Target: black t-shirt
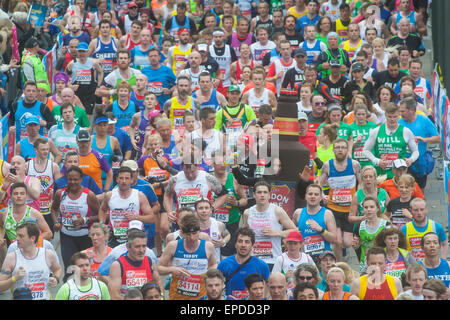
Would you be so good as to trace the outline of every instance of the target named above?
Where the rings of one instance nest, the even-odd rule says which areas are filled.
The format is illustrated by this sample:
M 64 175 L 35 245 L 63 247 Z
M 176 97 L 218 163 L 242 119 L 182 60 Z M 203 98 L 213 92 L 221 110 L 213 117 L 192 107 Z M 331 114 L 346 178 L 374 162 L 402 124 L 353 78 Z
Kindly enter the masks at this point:
M 287 70 L 282 83 L 282 88 L 289 88 L 293 90 L 297 88 L 297 86 L 301 84 L 305 79 L 304 72 L 304 70 L 300 70 L 300 72 L 298 71 L 296 67 L 293 67 Z
M 203 66 L 206 71 L 210 72 L 211 75 L 214 79 L 216 73 L 219 68 L 219 66 L 217 62 L 211 57 L 208 54 L 207 61 L 201 63 L 200 65 Z M 190 68 L 190 65 L 188 61 L 187 64 L 185 68 L 186 69 Z
M 374 89 L 377 90 L 380 86 L 385 85 L 389 87 L 394 88 L 397 82 L 403 77 L 407 75 L 407 74 L 401 71 L 400 70 L 398 74 L 396 77 L 392 77 L 389 73 L 387 69 L 383 71 L 379 72 L 374 72 L 372 77 L 374 81 L 375 85 Z
M 341 76 L 339 80 L 335 83 L 330 80 L 330 76 L 329 76 L 324 79 L 321 81 L 327 85 L 330 91 L 331 95 L 332 95 L 337 98 L 342 99 L 343 93 L 343 89 L 344 85 L 347 81 L 347 79 L 345 77 Z
M 292 50 L 294 50 L 298 48 L 300 44 L 300 43 L 304 41 L 304 39 L 300 31 L 295 31 L 295 34 L 293 35 L 289 35 L 285 34 L 286 38 L 291 44 Z
M 406 209 L 410 210 L 410 203 L 414 198 L 413 196 L 409 201 L 405 202 L 401 202 L 400 197 L 396 197 L 398 198 L 391 199 L 386 208 L 386 212 L 391 212 L 391 220 L 393 224 L 397 226 L 405 224 L 411 221 L 412 220 L 405 217 L 404 217 L 402 213 L 402 209 Z
M 414 50 L 421 51 L 425 50 L 424 49 L 422 45 L 422 41 L 420 37 L 415 33 L 411 33 L 404 39 L 401 38 L 397 35 L 396 35 L 390 38 L 387 44 L 387 47 L 403 46 L 407 46 L 411 53 Z

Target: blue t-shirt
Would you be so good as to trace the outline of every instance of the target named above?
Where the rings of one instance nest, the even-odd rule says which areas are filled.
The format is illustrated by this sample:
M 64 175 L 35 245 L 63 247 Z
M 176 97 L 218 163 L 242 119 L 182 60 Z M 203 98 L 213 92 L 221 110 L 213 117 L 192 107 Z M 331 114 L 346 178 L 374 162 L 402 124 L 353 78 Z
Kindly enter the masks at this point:
M 171 96 L 170 94 L 164 94 L 163 91 L 164 88 L 170 89 L 172 87 L 176 84 L 176 77 L 172 69 L 162 64 L 159 69 L 152 69 L 150 65 L 142 69 L 141 72 L 148 77 L 148 90 L 156 94 L 159 103 L 162 110 L 165 103 Z
M 96 195 L 98 195 L 102 193 L 101 189 L 99 187 L 93 178 L 89 176 L 85 175 L 84 174 L 82 180 L 81 184 L 82 186 L 87 188 L 91 191 Z M 55 181 L 54 186 L 54 192 L 55 194 L 57 190 L 67 187 L 68 184 L 66 176 L 63 176 Z
M 115 128 L 115 131 L 113 135 L 111 135 L 115 137 L 118 139 L 121 150 L 122 151 L 122 155 L 125 155 L 126 152 L 132 150 L 132 146 L 130 137 L 127 132 L 120 128 Z
M 317 14 L 315 18 L 310 19 L 307 14 L 298 19 L 295 27 L 296 31 L 301 31 L 302 35 L 304 32 L 304 28 L 308 25 L 312 25 L 316 26 L 316 25 L 321 17 Z
M 158 201 L 158 199 L 152 187 L 149 182 L 146 181 L 138 178 L 137 183 L 133 188 L 138 190 L 142 192 L 147 198 L 150 204 L 154 203 Z M 155 226 L 154 224 L 144 224 L 144 230 L 147 234 L 147 247 L 152 248 L 154 248 L 155 244 L 154 243 L 154 239 L 156 235 L 156 231 Z
M 404 126 L 411 130 L 416 137 L 418 136 L 426 138 L 439 135 L 439 134 L 433 122 L 429 118 L 419 114 L 417 114 L 417 119 L 413 122 L 407 122 L 403 119 L 399 119 L 399 124 Z M 426 157 L 424 157 L 427 150 L 427 143 L 417 140 L 418 143 L 419 157 L 416 162 L 411 165 L 411 169 L 420 177 L 425 175 L 424 171 L 426 167 Z M 407 151 L 407 156 L 409 157 L 411 153 Z
M 233 295 L 233 291 L 245 291 L 245 281 L 246 276 L 252 273 L 258 273 L 262 275 L 263 279 L 267 281 L 270 274 L 269 267 L 267 263 L 260 259 L 255 257 L 251 257 L 251 260 L 230 279 L 226 284 L 226 295 Z M 219 262 L 217 269 L 221 271 L 225 278 L 230 275 L 240 266 L 236 260 L 235 255 L 223 259 Z
M 427 279 L 438 279 L 444 282 L 448 289 L 449 287 L 450 289 L 450 269 L 448 261 L 442 258 L 440 258 L 440 263 L 438 267 L 432 268 L 425 267 L 427 271 Z M 419 262 L 419 263 L 423 265 L 423 262 Z

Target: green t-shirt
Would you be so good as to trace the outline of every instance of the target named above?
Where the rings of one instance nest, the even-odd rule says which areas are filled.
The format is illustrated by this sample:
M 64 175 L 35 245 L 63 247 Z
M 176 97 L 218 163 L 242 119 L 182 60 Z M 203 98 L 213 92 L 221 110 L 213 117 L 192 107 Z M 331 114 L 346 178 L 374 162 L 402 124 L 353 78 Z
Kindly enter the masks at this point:
M 342 138 L 346 140 L 352 135 L 352 130 L 350 126 L 346 123 L 341 121 L 340 124 L 339 128 L 337 130 L 337 136 L 338 138 Z M 326 124 L 324 123 L 322 123 L 318 128 L 316 131 L 316 136 L 318 136 L 322 127 Z
M 244 113 L 241 117 L 242 124 L 242 128 L 244 127 L 245 123 L 249 122 L 257 118 L 255 113 L 251 107 L 247 105 L 244 105 Z M 216 119 L 215 130 L 220 131 L 225 131 L 223 118 L 225 117 L 223 112 L 223 108 L 220 108 L 216 113 Z M 240 109 L 241 104 L 237 105 L 239 106 L 231 107 L 227 106 L 226 109 L 231 117 L 234 119 L 237 116 Z
M 85 110 L 82 108 L 78 106 L 74 106 L 75 108 L 74 123 L 84 128 L 88 128 L 90 127 L 90 123 Z M 63 122 L 63 119 L 61 113 L 61 106 L 59 105 L 60 106 L 56 106 L 52 109 L 52 113 L 55 119 L 55 120 L 58 124 Z
M 55 297 L 55 300 L 69 300 L 70 291 L 68 283 L 67 282 L 61 286 L 57 293 Z M 111 300 L 107 285 L 103 282 L 102 281 L 98 281 L 100 288 L 102 296 L 101 300 Z M 90 283 L 90 284 L 86 286 L 78 287 L 78 290 L 82 292 L 87 293 L 91 290 L 92 286 L 92 279 Z

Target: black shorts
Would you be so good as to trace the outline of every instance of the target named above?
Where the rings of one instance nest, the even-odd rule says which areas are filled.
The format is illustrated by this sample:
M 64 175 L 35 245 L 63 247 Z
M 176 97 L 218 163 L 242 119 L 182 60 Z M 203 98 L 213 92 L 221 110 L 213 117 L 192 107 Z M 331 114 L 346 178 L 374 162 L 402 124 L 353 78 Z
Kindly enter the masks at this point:
M 348 221 L 349 212 L 341 212 L 337 211 L 327 208 L 328 209 L 332 212 L 335 219 L 337 228 L 339 228 L 344 232 L 354 233 L 353 232 L 353 224 Z

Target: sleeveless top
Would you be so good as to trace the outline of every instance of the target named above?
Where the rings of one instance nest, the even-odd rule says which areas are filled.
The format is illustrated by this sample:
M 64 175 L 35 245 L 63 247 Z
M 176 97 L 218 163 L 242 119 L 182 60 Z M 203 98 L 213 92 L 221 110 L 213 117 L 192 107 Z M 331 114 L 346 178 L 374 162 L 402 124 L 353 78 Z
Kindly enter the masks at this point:
M 84 188 L 80 196 L 76 199 L 70 198 L 67 187 L 62 189 L 60 205 L 60 212 L 62 223 L 62 227 L 61 232 L 69 236 L 77 237 L 84 236 L 88 234 L 88 227 L 85 223 L 81 227 L 73 225 L 74 220 L 86 217 L 90 217 L 92 213 L 87 201 L 89 190 L 88 188 Z
M 131 34 L 127 34 L 126 40 L 125 47 L 127 50 L 131 50 L 135 47 L 139 45 L 140 45 L 140 41 L 136 42 L 133 42 L 132 38 L 131 40 Z
M 248 91 L 249 92 L 248 99 L 248 105 L 251 106 L 257 116 L 258 116 L 258 111 L 259 107 L 263 104 L 269 104 L 269 91 L 267 88 L 263 88 L 263 92 L 261 96 L 260 97 L 256 97 L 255 92 L 255 88 L 253 88 Z
M 40 204 L 39 200 L 34 200 L 28 192 L 26 203 L 29 206 L 37 210 L 38 211 L 40 211 Z M 13 204 L 11 200 L 11 196 L 10 191 L 11 186 L 9 186 L 7 190 L 7 204 L 8 206 L 12 206 Z M 31 178 L 30 176 L 26 176 L 24 182 L 27 186 L 28 187 L 29 187 Z
M 20 155 L 27 161 L 32 158 L 35 158 L 36 156 L 34 145 L 29 142 L 29 138 L 27 137 L 26 137 L 19 141 L 20 149 Z
M 17 234 L 17 227 L 23 223 L 25 219 L 31 217 L 31 207 L 27 206 L 26 211 L 24 215 L 20 221 L 16 221 L 13 215 L 13 206 L 8 206 L 7 211 L 5 219 L 3 228 L 5 229 L 5 233 L 8 238 L 11 242 L 15 240 L 16 240 Z
M 178 39 L 178 30 L 185 28 L 191 31 L 190 29 L 190 25 L 188 16 L 186 16 L 185 21 L 183 25 L 178 24 L 177 19 L 176 21 L 176 16 L 172 16 L 171 26 L 170 33 L 175 39 Z
M 325 214 L 326 208 L 322 207 L 317 213 L 313 214 L 308 214 L 306 206 L 300 213 L 297 225 L 298 229 L 301 233 L 304 239 L 304 252 L 308 254 L 313 257 L 319 256 L 322 252 L 331 250 L 331 244 L 318 232 L 311 228 L 307 221 L 311 219 L 318 223 L 322 228 L 326 229 Z
M 238 82 L 241 80 L 242 70 L 240 66 L 239 59 L 236 62 L 236 66 L 235 77 Z M 254 60 L 250 60 L 250 66 L 253 70 L 254 66 Z
M 361 247 L 360 245 L 361 250 L 360 261 L 360 271 L 362 271 L 366 264 L 366 253 L 373 245 L 374 240 L 377 235 L 386 227 L 387 221 L 383 219 L 379 219 L 378 225 L 374 228 L 370 230 L 374 232 L 369 232 L 369 228 L 367 224 L 367 220 L 362 221 L 360 225 L 358 234 L 360 239 Z
M 121 266 L 122 274 L 120 293 L 123 297 L 130 288 L 137 288 L 139 289 L 145 284 L 152 281 L 153 277 L 151 268 L 152 264 L 151 259 L 147 256 L 145 256 L 138 266 L 134 266 L 139 264 L 135 262 L 135 265 L 133 265 L 127 255 L 123 255 L 117 259 L 117 260 Z
M 255 231 L 255 243 L 252 250 L 252 255 L 264 261 L 269 264 L 274 264 L 276 258 L 282 254 L 281 243 L 281 237 L 272 237 L 263 235 L 262 230 L 265 227 L 269 227 L 274 230 L 282 230 L 283 228 L 281 224 L 277 221 L 275 211 L 275 206 L 271 202 L 264 212 L 258 212 L 255 205 L 249 209 L 248 226 Z
M 402 274 L 406 272 L 407 268 L 404 256 L 400 250 L 404 250 L 400 248 L 398 257 L 396 261 L 389 261 L 386 257 L 386 262 L 385 273 L 389 275 L 400 279 L 402 275 Z M 407 253 L 405 250 L 405 257 Z
M 395 284 L 395 278 L 385 274 L 385 280 L 378 286 L 374 288 L 371 286 L 367 278 L 367 275 L 360 277 L 360 287 L 359 296 L 360 300 L 394 300 L 398 293 Z
M 218 240 L 221 238 L 220 233 L 220 232 L 217 221 L 215 218 L 211 217 L 210 220 L 210 227 L 207 229 L 199 230 L 209 235 L 212 240 Z M 216 257 L 216 261 L 219 262 L 220 262 L 221 255 L 220 251 L 220 247 L 216 247 L 215 249 Z
M 39 179 L 41 184 L 41 191 L 39 199 L 40 207 L 40 212 L 44 215 L 50 214 L 50 210 L 52 202 L 53 196 L 53 192 L 54 184 L 55 180 L 53 174 L 53 161 L 47 159 L 47 164 L 43 172 L 38 172 L 35 168 L 35 159 L 31 159 L 28 165 L 28 170 L 27 175 L 31 177 L 35 177 Z
M 182 51 L 179 46 L 178 44 L 174 47 L 173 54 L 173 63 L 171 67 L 175 75 L 176 73 L 176 69 L 182 64 L 187 61 L 190 54 L 192 50 L 192 46 L 188 47 L 190 48 L 185 51 Z
M 351 47 L 350 44 L 350 40 L 345 41 L 344 44 L 344 48 L 342 48 L 348 52 L 349 59 L 351 60 L 355 54 L 358 48 L 362 45 L 363 41 L 361 38 L 356 46 L 357 47 Z
M 218 63 L 221 74 L 223 74 L 222 83 L 224 87 L 228 87 L 231 83 L 230 78 L 229 80 L 230 67 L 232 60 L 230 45 L 225 44 L 225 51 L 223 55 L 217 55 L 213 45 L 209 45 L 209 53 L 212 58 Z
M 322 300 L 330 300 L 330 292 L 328 291 L 324 293 Z M 340 300 L 349 300 L 349 299 L 351 295 L 352 294 L 348 292 L 344 292 L 344 295 L 342 299 Z
M 62 155 L 62 159 L 64 160 L 67 152 L 72 150 L 76 150 L 78 149 L 78 145 L 76 141 L 76 135 L 80 129 L 80 125 L 75 125 L 74 129 L 72 133 L 67 133 L 65 129 L 63 128 L 63 124 L 59 123 L 56 130 L 55 131 L 54 139 L 53 140 L 57 149 Z
M 71 84 L 78 84 L 79 86 L 76 92 L 79 96 L 93 95 L 95 91 L 97 86 L 96 84 L 96 80 L 94 76 L 94 71 L 93 62 L 92 58 L 88 57 L 86 63 L 82 64 L 76 59 L 73 64 L 72 69 L 72 73 Z
M 225 224 L 231 224 L 239 221 L 240 216 L 239 209 L 236 207 L 229 206 L 226 202 L 225 204 L 218 208 L 214 209 L 213 216 L 216 220 L 221 222 Z M 224 186 L 227 190 L 229 194 L 232 193 L 237 200 L 238 197 L 234 188 L 233 174 L 230 171 L 227 175 L 227 179 Z M 214 193 L 214 199 L 217 199 L 217 197 Z
M 101 300 L 102 298 L 102 292 L 100 287 L 99 280 L 95 279 L 96 278 L 91 277 L 91 285 L 89 289 L 85 291 L 80 290 L 76 284 L 73 278 L 68 280 L 67 283 L 69 287 L 69 296 L 68 300 Z
M 23 103 L 23 99 L 17 100 L 17 109 L 15 115 L 16 139 L 17 143 L 18 142 L 29 135 L 26 130 L 26 121 L 27 117 L 33 115 L 37 116 L 41 119 L 43 119 L 40 109 L 41 105 L 41 102 L 37 100 L 31 108 L 26 108 Z M 44 134 L 44 130 L 42 126 L 39 130 L 39 134 L 42 135 Z
M 38 248 L 36 256 L 34 258 L 30 259 L 24 257 L 21 250 L 19 249 L 15 251 L 16 259 L 16 263 L 12 274 L 16 274 L 20 266 L 23 267 L 26 271 L 25 277 L 12 284 L 12 293 L 16 288 L 27 287 L 31 289 L 33 300 L 51 300 L 48 284 L 48 280 L 51 272 L 46 260 L 46 248 Z
M 199 107 L 200 110 L 206 107 L 212 108 L 217 111 L 219 109 L 220 105 L 220 104 L 217 98 L 217 90 L 215 89 L 213 89 L 211 93 L 210 97 L 208 101 L 202 103 Z M 197 91 L 196 91 L 194 92 L 193 92 L 192 96 L 195 100 L 197 97 Z
M 438 267 L 432 268 L 427 267 L 424 265 L 427 271 L 427 279 L 432 279 L 430 278 L 438 279 L 444 282 L 447 288 L 450 288 L 450 269 L 448 261 L 444 259 L 440 258 L 440 263 Z
M 335 23 L 336 23 L 336 32 L 341 40 L 341 41 L 345 41 L 348 40 L 348 26 L 344 26 L 342 23 L 341 19 L 337 19 Z M 351 18 L 350 20 L 350 24 L 352 22 Z
M 314 56 L 316 56 L 318 57 L 321 52 L 321 45 L 320 47 L 321 41 L 317 39 L 316 40 L 315 38 L 313 47 L 309 47 L 308 45 L 308 41 L 307 40 L 303 41 L 303 42 L 301 47 L 306 51 L 307 57 L 306 63 L 307 65 L 315 63 Z
M 117 187 L 112 190 L 112 194 L 108 204 L 110 211 L 109 225 L 114 235 L 116 240 L 120 243 L 126 242 L 127 238 L 126 234 L 128 229 L 129 221 L 125 216 L 125 213 L 129 212 L 138 215 L 142 214 L 140 212 L 139 191 L 136 189 L 131 189 L 131 193 L 128 198 L 123 199 L 120 195 Z
M 329 160 L 329 176 L 328 181 L 330 189 L 329 198 L 330 196 L 330 202 L 328 203 L 328 207 L 333 210 L 341 212 L 349 212 L 349 207 L 351 203 L 353 195 L 356 193 L 356 176 L 353 167 L 351 158 L 347 158 L 347 165 L 344 171 L 338 171 L 335 167 L 334 163 L 335 159 Z
M 415 226 L 413 221 L 406 223 L 406 235 L 407 249 L 415 259 L 416 261 L 421 262 L 425 259 L 425 255 L 421 247 L 421 240 L 424 235 L 429 232 L 436 232 L 436 226 L 434 221 L 427 219 L 427 224 L 426 228 L 424 232 L 420 232 L 416 230 Z
M 113 66 L 117 65 L 117 46 L 113 38 L 111 37 L 110 43 L 106 44 L 102 42 L 100 37 L 97 37 L 97 46 L 93 52 L 92 57 L 98 59 L 103 58 L 104 62 L 101 65 L 105 77 L 113 71 Z
M 193 103 L 192 96 L 188 96 L 188 101 L 187 103 L 183 105 L 179 103 L 178 97 L 174 96 L 172 99 L 172 103 L 169 114 L 169 118 L 172 124 L 172 128 L 174 129 L 178 129 L 182 127 L 183 127 L 183 116 L 185 111 L 188 110 L 192 112 Z
M 112 111 L 116 117 L 117 121 L 115 125 L 116 128 L 120 128 L 126 131 L 128 131 L 133 115 L 136 113 L 136 107 L 134 103 L 135 102 L 129 101 L 128 106 L 124 109 L 121 108 L 118 103 L 118 100 L 117 100 L 113 102 L 112 107 Z
M 248 33 L 245 40 L 241 42 L 238 37 L 237 35 L 237 31 L 232 34 L 230 46 L 234 49 L 236 54 L 237 58 L 240 58 L 241 56 L 239 49 L 240 44 L 243 42 L 248 44 L 249 47 L 252 43 L 252 34 L 250 33 Z
M 177 208 L 177 212 L 180 207 L 185 206 L 189 207 L 194 209 L 194 205 L 196 201 L 203 197 L 212 200 L 212 192 L 209 188 L 206 177 L 208 173 L 199 170 L 196 179 L 192 181 L 188 180 L 185 176 L 184 172 L 182 171 L 177 174 L 177 178 L 176 183 L 174 189 L 176 196 Z
M 86 254 L 88 255 L 89 259 L 91 274 L 91 276 L 96 278 L 97 277 L 100 275 L 97 270 L 101 264 L 101 260 L 100 262 L 94 260 L 93 256 L 94 252 L 94 248 L 93 247 L 89 247 L 91 248 L 86 249 Z M 109 255 L 112 249 L 112 248 L 108 246 L 106 247 L 107 251 L 107 255 Z
M 172 266 L 184 268 L 190 273 L 190 277 L 182 276 L 172 275 L 172 280 L 170 284 L 169 295 L 169 300 L 197 300 L 207 294 L 203 278 L 208 269 L 208 260 L 205 247 L 206 247 L 206 241 L 200 239 L 200 244 L 195 252 L 187 252 L 184 246 L 184 239 L 179 239 L 177 242 L 177 246 L 172 261 Z

